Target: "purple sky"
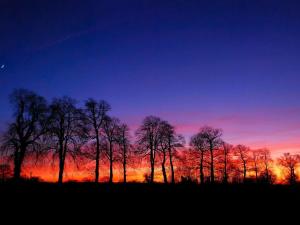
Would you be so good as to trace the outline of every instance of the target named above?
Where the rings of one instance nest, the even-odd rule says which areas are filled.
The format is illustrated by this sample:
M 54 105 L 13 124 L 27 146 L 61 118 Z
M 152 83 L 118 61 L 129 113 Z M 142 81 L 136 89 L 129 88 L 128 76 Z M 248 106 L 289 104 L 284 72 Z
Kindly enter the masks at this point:
M 0 66 L 5 65 L 0 71 L 0 127 L 4 127 L 5 122 L 9 121 L 11 111 L 7 97 L 15 87 L 31 89 L 50 99 L 56 96 L 69 95 L 81 101 L 89 97 L 104 99 L 110 102 L 113 109 L 112 113 L 136 127 L 146 115 L 157 115 L 169 120 L 177 126 L 179 131 L 188 137 L 205 124 L 223 128 L 226 140 L 235 144 L 244 143 L 254 147 L 269 147 L 278 152 L 293 151 L 300 151 L 300 62 L 300 5 L 299 1 L 279 0 L 226 1 L 152 0 L 121 1 L 113 0 L 26 0 L 1 0 L 0 5 Z

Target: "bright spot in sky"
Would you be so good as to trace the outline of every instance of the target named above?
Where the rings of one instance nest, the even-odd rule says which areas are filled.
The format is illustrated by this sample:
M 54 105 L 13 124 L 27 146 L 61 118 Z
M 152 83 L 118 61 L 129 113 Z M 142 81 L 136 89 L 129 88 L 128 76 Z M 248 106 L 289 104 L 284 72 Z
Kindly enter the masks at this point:
M 4 69 L 5 65 L 3 63 L 1 66 L 1 69 Z

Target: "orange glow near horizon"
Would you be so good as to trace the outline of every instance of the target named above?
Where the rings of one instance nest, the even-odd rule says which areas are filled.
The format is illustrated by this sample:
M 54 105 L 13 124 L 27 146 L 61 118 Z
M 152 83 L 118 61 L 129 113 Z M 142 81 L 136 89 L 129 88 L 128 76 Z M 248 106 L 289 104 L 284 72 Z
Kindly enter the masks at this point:
M 83 165 L 77 166 L 71 161 L 66 163 L 66 167 L 64 173 L 64 182 L 72 181 L 83 182 L 94 182 L 94 163 L 92 162 Z M 32 178 L 37 177 L 43 181 L 50 182 L 57 182 L 58 176 L 58 167 L 54 164 L 42 164 L 40 165 L 25 165 L 23 169 L 23 176 L 25 177 Z M 127 172 L 127 182 L 145 182 L 145 174 L 150 174 L 150 169 L 147 160 L 144 160 L 141 164 L 137 165 L 128 165 Z M 276 177 L 276 183 L 281 184 L 286 183 L 286 179 L 287 174 L 285 170 L 280 166 L 276 162 L 276 160 L 274 160 L 270 167 L 272 172 Z M 109 178 L 109 168 L 106 162 L 101 164 L 100 169 L 100 182 L 108 182 Z M 114 182 L 123 182 L 123 173 L 122 168 L 120 164 L 115 163 L 114 168 Z M 155 182 L 163 182 L 163 178 L 161 170 L 161 167 L 158 163 L 155 168 Z M 182 174 L 181 172 L 176 170 L 177 165 L 175 161 L 175 174 L 177 181 Z M 169 165 L 166 165 L 168 179 L 170 175 Z M 254 172 L 249 171 L 248 176 L 254 177 Z M 296 172 L 299 173 L 300 172 L 300 168 L 297 168 Z M 194 173 L 193 177 L 198 178 L 198 176 Z

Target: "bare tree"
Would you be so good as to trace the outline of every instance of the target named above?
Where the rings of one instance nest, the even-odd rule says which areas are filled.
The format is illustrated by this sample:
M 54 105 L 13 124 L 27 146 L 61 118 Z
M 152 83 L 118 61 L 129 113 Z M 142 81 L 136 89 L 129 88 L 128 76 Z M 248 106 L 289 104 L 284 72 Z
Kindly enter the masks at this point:
M 99 183 L 99 175 L 100 155 L 100 131 L 107 113 L 111 108 L 109 104 L 105 101 L 98 101 L 98 102 L 93 99 L 88 99 L 85 103 L 85 113 L 87 122 L 90 127 L 90 132 L 89 134 L 91 139 L 96 141 L 95 149 L 96 147 L 95 156 L 95 183 Z
M 166 129 L 167 123 L 164 121 L 163 120 L 160 124 L 159 139 L 159 147 L 158 149 L 159 151 L 162 155 L 162 162 L 161 167 L 162 165 L 162 171 L 164 182 L 164 183 L 168 183 L 167 175 L 166 173 L 166 169 L 165 165 L 166 161 L 168 147 L 168 143 L 166 139 L 167 138 L 165 132 L 166 134 Z
M 253 149 L 252 154 L 253 169 L 255 173 L 255 177 L 257 184 L 259 179 L 258 175 L 259 173 L 260 155 L 260 151 L 258 150 L 254 150 Z
M 250 154 L 250 150 L 247 146 L 241 145 L 237 145 L 235 148 L 235 154 L 241 162 L 242 163 L 243 171 L 243 180 L 245 183 L 247 176 L 247 164 L 249 161 L 250 157 L 249 152 Z
M 262 163 L 264 167 L 264 174 L 263 174 L 265 179 L 264 179 L 267 183 L 271 182 L 270 165 L 272 161 L 271 154 L 270 155 L 270 150 L 266 149 L 261 149 L 260 152 L 260 158 Z
M 59 99 L 54 99 L 50 107 L 51 109 L 51 118 L 49 134 L 52 144 L 52 148 L 54 151 L 54 153 L 58 155 L 59 163 L 59 170 L 58 183 L 62 183 L 65 165 L 67 154 L 68 154 L 74 159 L 80 154 L 81 146 L 87 141 L 88 135 L 88 131 L 84 121 L 85 118 L 83 112 L 75 106 L 75 100 L 68 97 L 64 97 Z
M 223 142 L 221 138 L 222 134 L 222 130 L 221 129 L 217 129 L 210 127 L 206 127 L 208 126 L 201 128 L 199 133 L 201 137 L 205 140 L 209 148 L 210 156 L 210 182 L 213 183 L 215 182 L 214 165 L 214 151 L 218 149 L 221 145 Z
M 118 119 L 117 118 L 113 118 L 106 116 L 103 122 L 103 133 L 105 138 L 107 142 L 108 147 L 107 148 L 106 155 L 109 161 L 110 172 L 109 179 L 109 183 L 113 183 L 113 163 L 116 159 L 115 158 L 114 148 L 114 144 L 116 144 L 118 140 L 118 135 L 119 125 L 120 123 Z
M 12 172 L 11 168 L 9 164 L 3 163 L 4 164 L 0 164 L 0 179 L 1 181 L 5 181 L 7 179 L 11 177 L 12 173 Z
M 37 154 L 43 149 L 41 146 L 41 136 L 47 131 L 48 119 L 49 119 L 48 112 L 48 108 L 46 100 L 42 97 L 31 91 L 23 89 L 18 89 L 13 92 L 10 96 L 10 101 L 14 108 L 14 122 L 10 123 L 8 129 L 3 137 L 3 144 L 0 148 L 13 158 L 14 166 L 14 179 L 19 180 L 21 175 L 22 170 L 22 166 L 25 158 L 29 153 L 33 153 Z
M 171 173 L 171 183 L 174 184 L 175 182 L 175 175 L 173 161 L 173 157 L 176 152 L 176 149 L 184 146 L 185 142 L 185 140 L 183 136 L 175 132 L 175 128 L 167 122 L 165 121 L 161 124 L 163 124 L 163 138 L 166 144 L 167 149 L 169 158 L 170 169 Z
M 117 142 L 119 146 L 120 152 L 120 157 L 122 162 L 123 172 L 123 182 L 126 183 L 127 181 L 127 164 L 129 155 L 129 151 L 131 147 L 130 144 L 130 138 L 129 129 L 127 125 L 125 124 L 121 124 L 118 129 L 117 136 Z
M 297 177 L 295 171 L 297 166 L 299 165 L 300 161 L 300 155 L 297 154 L 293 155 L 289 153 L 284 153 L 278 160 L 278 164 L 282 166 L 283 167 L 288 170 L 288 180 L 290 184 L 295 184 L 297 179 Z
M 207 144 L 206 139 L 203 138 L 201 133 L 199 133 L 193 136 L 192 137 L 190 141 L 190 146 L 195 150 L 200 153 L 200 163 L 199 167 L 200 181 L 201 184 L 204 184 L 205 180 L 204 179 L 204 155 L 206 151 L 209 151 L 209 146 L 207 146 Z
M 155 162 L 156 156 L 159 146 L 159 135 L 161 119 L 157 117 L 151 116 L 149 116 L 144 119 L 142 124 L 138 129 L 136 132 L 137 143 L 138 147 L 137 151 L 142 154 L 146 156 L 149 156 L 151 169 L 150 182 L 152 183 L 154 182 L 155 166 Z
M 228 170 L 230 158 L 230 156 L 232 152 L 233 146 L 225 142 L 223 142 L 222 147 L 222 151 L 223 155 L 222 159 L 223 165 L 223 183 L 227 184 L 228 182 L 229 175 L 228 174 Z
M 160 125 L 159 132 L 159 151 L 162 155 L 162 172 L 164 180 L 164 183 L 168 183 L 168 180 L 166 170 L 166 166 L 165 166 L 167 159 L 167 155 L 169 156 L 169 160 L 171 172 L 171 183 L 175 183 L 175 178 L 173 162 L 173 153 L 176 149 L 178 147 L 182 147 L 184 143 L 184 139 L 181 135 L 177 135 L 175 131 L 175 128 L 166 121 L 161 121 L 159 127 Z

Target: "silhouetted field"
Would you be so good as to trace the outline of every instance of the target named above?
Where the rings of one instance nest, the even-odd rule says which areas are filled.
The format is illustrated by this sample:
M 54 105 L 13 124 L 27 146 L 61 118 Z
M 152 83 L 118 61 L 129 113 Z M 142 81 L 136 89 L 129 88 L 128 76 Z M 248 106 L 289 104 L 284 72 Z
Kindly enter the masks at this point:
M 167 214 L 167 216 L 183 216 L 191 214 L 195 216 L 199 213 L 203 216 L 203 214 L 212 213 L 217 215 L 222 214 L 259 215 L 263 215 L 267 217 L 282 215 L 286 211 L 296 210 L 299 208 L 292 203 L 299 204 L 300 189 L 299 185 L 292 186 L 280 185 L 259 185 L 255 184 L 241 185 L 204 185 L 200 186 L 195 184 L 178 184 L 174 185 L 133 183 L 125 184 L 110 184 L 76 183 L 66 183 L 61 185 L 49 183 L 22 182 L 17 184 L 13 183 L 4 183 L 0 184 L 1 206 L 8 209 L 16 205 L 23 210 L 48 212 L 49 208 L 52 210 L 79 212 L 83 215 L 96 211 L 102 214 L 123 212 L 122 213 L 130 215 L 135 214 L 147 216 L 147 214 L 153 211 L 157 214 L 167 212 L 180 213 L 176 215 Z M 274 215 L 266 212 L 270 210 Z

